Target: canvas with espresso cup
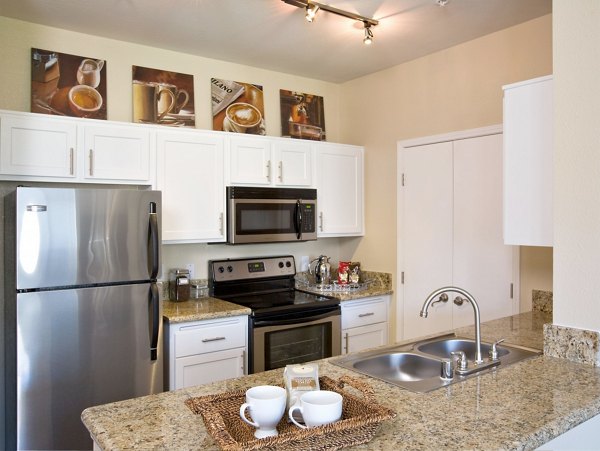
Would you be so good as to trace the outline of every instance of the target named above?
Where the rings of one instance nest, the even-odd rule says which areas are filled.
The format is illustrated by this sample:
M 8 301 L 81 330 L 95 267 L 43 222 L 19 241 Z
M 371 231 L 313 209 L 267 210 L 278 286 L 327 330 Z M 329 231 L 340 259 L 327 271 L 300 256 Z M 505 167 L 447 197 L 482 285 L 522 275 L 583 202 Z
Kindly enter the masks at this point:
M 257 438 L 264 438 L 278 435 L 277 426 L 284 414 L 286 409 L 286 390 L 282 387 L 266 385 L 253 387 L 246 391 L 245 403 L 240 406 L 240 416 L 244 422 L 256 428 L 254 435 Z M 246 412 L 248 410 L 251 420 L 247 419 Z
M 167 96 L 163 96 L 159 97 L 158 102 L 158 106 L 159 114 L 165 112 L 173 114 L 178 114 L 187 104 L 189 100 L 189 96 L 188 92 L 184 89 L 178 89 L 178 87 L 172 84 L 166 83 L 158 83 L 158 86 L 162 89 L 167 89 L 172 93 L 175 100 L 173 105 L 169 108 L 170 104 L 170 100 Z
M 341 419 L 342 415 L 343 396 L 338 393 L 331 391 L 322 390 L 320 391 L 312 391 L 302 394 L 299 402 L 291 407 L 288 412 L 289 419 L 297 426 L 304 429 L 333 423 Z M 300 413 L 305 424 L 299 423 L 295 418 L 295 413 Z
M 146 82 L 133 80 L 133 121 L 138 122 L 155 123 L 159 122 L 171 111 L 175 104 L 176 100 L 174 95 L 169 89 L 160 86 L 160 84 L 152 82 Z
M 250 129 L 259 125 L 262 120 L 262 116 L 259 110 L 253 105 L 246 103 L 231 103 L 226 110 L 226 119 L 229 123 L 229 128 L 238 133 L 245 133 Z

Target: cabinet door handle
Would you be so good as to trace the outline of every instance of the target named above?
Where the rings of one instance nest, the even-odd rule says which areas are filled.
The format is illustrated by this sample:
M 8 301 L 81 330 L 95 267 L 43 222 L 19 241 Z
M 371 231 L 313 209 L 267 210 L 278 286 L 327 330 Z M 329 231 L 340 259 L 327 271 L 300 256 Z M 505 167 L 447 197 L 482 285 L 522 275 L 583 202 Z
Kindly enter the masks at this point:
M 349 353 L 349 334 L 347 331 L 344 337 L 345 341 L 345 352 L 346 354 Z
M 266 168 L 267 166 L 267 174 L 266 176 L 268 181 L 271 181 L 271 162 L 269 159 L 267 162 Z
M 210 338 L 202 339 L 203 344 L 204 343 L 218 341 L 224 340 L 227 338 L 225 337 L 213 337 L 215 338 Z
M 74 150 L 71 146 L 70 150 L 69 159 L 70 171 L 70 175 L 74 175 Z
M 224 215 L 222 211 L 219 216 L 219 230 L 221 235 L 225 234 L 224 233 Z
M 366 313 L 360 314 L 357 316 L 360 318 L 371 316 L 375 315 L 374 314 L 374 312 L 370 312 Z
M 90 149 L 89 152 L 89 165 L 90 163 L 89 171 L 89 175 L 92 176 L 93 176 L 93 170 L 94 160 L 93 149 Z
M 320 231 L 323 231 L 323 212 L 320 212 L 319 215 L 319 222 L 320 220 L 319 227 Z
M 283 162 L 281 161 L 279 161 L 279 179 L 281 183 L 283 180 Z

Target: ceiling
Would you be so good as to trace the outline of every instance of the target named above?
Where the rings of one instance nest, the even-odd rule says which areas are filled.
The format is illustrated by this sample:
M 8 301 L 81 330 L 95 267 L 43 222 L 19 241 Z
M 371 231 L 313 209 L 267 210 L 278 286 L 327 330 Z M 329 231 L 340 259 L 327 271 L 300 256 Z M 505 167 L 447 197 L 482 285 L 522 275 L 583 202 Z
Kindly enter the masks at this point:
M 370 47 L 361 43 L 364 36 L 362 23 L 322 11 L 318 13 L 314 23 L 304 21 L 304 10 L 278 0 L 0 0 L 0 15 L 59 28 L 125 41 L 337 83 L 348 81 L 550 13 L 552 9 L 552 0 L 450 0 L 445 7 L 438 6 L 435 0 L 319 0 L 332 6 L 378 20 L 380 24 L 373 28 L 374 42 Z

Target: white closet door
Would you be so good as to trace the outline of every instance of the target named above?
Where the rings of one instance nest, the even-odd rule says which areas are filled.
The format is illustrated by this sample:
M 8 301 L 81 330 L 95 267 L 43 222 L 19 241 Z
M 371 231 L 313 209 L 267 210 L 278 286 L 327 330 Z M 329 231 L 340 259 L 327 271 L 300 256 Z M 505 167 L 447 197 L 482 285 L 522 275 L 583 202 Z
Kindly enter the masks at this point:
M 465 289 L 474 296 L 480 307 L 482 321 L 513 315 L 510 293 L 512 278 L 513 246 L 504 245 L 502 224 L 502 134 L 491 135 L 454 141 L 454 212 L 453 277 L 454 285 Z M 466 303 L 460 307 L 454 306 L 453 327 L 459 327 L 473 324 L 473 311 L 471 306 Z
M 428 318 L 420 318 L 419 313 L 428 294 L 435 289 L 452 284 L 452 221 L 453 201 L 452 142 L 446 142 L 406 149 L 403 153 L 405 181 L 404 192 L 403 230 L 404 268 L 405 277 L 404 292 L 404 338 L 411 338 L 452 329 L 452 303 L 439 303 L 430 308 Z

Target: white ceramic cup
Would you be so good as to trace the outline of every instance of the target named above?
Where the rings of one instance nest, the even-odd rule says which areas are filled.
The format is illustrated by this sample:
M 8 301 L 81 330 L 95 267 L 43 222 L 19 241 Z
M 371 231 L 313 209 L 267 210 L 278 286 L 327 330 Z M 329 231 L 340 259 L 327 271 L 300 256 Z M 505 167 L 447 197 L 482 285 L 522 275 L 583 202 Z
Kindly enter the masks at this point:
M 246 403 L 242 404 L 240 408 L 240 415 L 243 420 L 250 425 L 257 428 L 254 434 L 256 438 L 263 438 L 278 435 L 276 427 L 285 412 L 287 397 L 285 388 L 266 385 L 262 386 L 253 387 L 246 391 Z M 253 421 L 248 420 L 245 415 L 246 408 L 249 408 L 251 417 Z
M 332 423 L 341 419 L 342 415 L 342 409 L 343 397 L 338 393 L 330 391 L 311 391 L 303 394 L 300 398 L 300 403 L 293 406 L 289 409 L 288 415 L 291 421 L 296 425 L 302 428 L 314 427 Z M 297 410 L 300 412 L 303 418 L 305 425 L 299 424 L 293 417 L 293 412 Z

